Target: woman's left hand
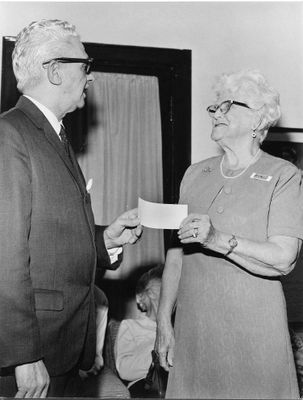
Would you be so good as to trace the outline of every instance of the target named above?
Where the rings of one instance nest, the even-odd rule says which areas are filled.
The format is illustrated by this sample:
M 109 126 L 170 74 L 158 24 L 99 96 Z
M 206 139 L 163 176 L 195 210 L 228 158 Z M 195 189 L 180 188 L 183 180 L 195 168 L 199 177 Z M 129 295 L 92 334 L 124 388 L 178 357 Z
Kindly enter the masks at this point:
M 205 247 L 208 247 L 209 244 L 214 242 L 216 237 L 216 231 L 212 224 L 210 217 L 208 215 L 194 214 L 190 214 L 181 222 L 180 228 L 178 232 L 178 236 L 182 244 L 195 243 L 199 243 Z

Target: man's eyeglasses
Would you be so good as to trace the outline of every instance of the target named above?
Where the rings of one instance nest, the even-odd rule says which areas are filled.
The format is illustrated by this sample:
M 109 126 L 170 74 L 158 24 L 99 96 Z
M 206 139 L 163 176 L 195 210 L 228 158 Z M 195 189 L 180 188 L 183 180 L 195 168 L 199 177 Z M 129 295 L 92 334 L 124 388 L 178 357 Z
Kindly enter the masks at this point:
M 223 101 L 221 104 L 217 105 L 218 104 L 208 106 L 207 108 L 208 114 L 209 112 L 210 117 L 214 117 L 214 115 L 218 109 L 219 109 L 222 114 L 226 114 L 230 109 L 233 104 L 250 109 L 253 109 L 250 107 L 245 103 L 232 100 L 225 100 L 227 101 Z
M 93 58 L 86 58 L 88 59 L 82 58 L 75 58 L 62 57 L 58 58 L 54 58 L 49 60 L 42 63 L 43 67 L 44 67 L 54 61 L 61 63 L 80 63 L 84 64 L 84 70 L 87 75 L 89 75 L 91 71 L 92 65 L 92 64 L 94 60 Z

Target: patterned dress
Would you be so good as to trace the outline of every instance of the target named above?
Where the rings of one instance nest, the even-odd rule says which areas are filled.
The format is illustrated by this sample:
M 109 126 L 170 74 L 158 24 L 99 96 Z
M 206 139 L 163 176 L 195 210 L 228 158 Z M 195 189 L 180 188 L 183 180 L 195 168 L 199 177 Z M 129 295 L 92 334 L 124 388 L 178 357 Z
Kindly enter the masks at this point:
M 220 254 L 206 250 L 197 245 L 184 245 L 183 250 L 183 261 L 178 293 L 175 326 L 176 341 L 174 363 L 170 373 L 166 398 L 198 398 L 202 399 L 227 398 L 291 399 L 299 397 L 296 374 L 288 329 L 285 301 L 279 277 L 272 278 L 254 275 Z M 265 241 L 269 236 L 280 235 L 303 238 L 303 200 L 301 190 L 301 172 L 290 163 L 262 152 L 260 158 L 241 175 L 233 178 L 225 178 L 220 171 L 221 157 L 214 157 L 191 166 L 187 171 L 182 181 L 180 193 L 180 203 L 189 205 L 189 213 L 209 214 L 215 228 L 221 231 L 256 241 Z

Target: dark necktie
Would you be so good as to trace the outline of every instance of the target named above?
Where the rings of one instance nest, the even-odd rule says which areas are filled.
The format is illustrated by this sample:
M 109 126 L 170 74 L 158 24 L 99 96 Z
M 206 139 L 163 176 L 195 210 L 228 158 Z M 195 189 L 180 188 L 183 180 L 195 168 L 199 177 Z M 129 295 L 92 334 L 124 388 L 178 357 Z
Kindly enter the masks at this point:
M 70 160 L 71 160 L 69 145 L 69 141 L 64 127 L 65 126 L 61 125 L 61 129 L 59 133 L 59 136 L 64 146 L 66 152 Z

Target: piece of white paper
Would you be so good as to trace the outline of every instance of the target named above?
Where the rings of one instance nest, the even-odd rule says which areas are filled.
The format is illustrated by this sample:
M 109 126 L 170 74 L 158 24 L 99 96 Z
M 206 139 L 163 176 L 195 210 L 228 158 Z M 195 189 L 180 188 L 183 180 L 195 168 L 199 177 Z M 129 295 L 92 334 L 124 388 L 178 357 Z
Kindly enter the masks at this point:
M 171 204 L 155 203 L 146 201 L 139 197 L 138 202 L 138 212 L 140 219 L 140 224 L 150 228 L 163 229 L 179 229 L 181 221 L 188 216 L 188 206 L 181 204 Z

